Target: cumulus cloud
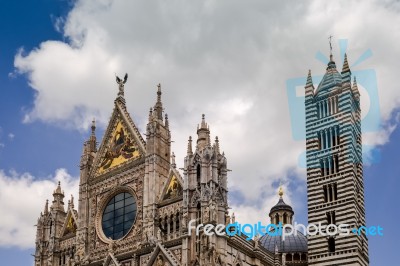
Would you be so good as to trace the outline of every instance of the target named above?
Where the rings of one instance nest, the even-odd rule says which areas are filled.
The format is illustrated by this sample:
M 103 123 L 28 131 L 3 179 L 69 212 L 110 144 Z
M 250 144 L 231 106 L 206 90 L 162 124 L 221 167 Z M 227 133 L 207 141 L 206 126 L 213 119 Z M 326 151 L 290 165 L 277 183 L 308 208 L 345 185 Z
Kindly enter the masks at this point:
M 11 247 L 16 246 L 22 248 L 32 248 L 34 245 L 34 241 L 36 234 L 36 229 L 35 225 L 39 216 L 40 212 L 44 210 L 45 202 L 49 198 L 50 204 L 53 199 L 52 194 L 56 187 L 59 180 L 66 197 L 63 201 L 66 205 L 69 197 L 72 193 L 76 198 L 78 194 L 78 179 L 70 176 L 65 169 L 58 169 L 53 176 L 43 179 L 39 179 L 28 173 L 17 173 L 14 171 L 7 173 L 0 169 L 0 209 L 3 219 L 0 219 L 0 246 L 7 247 Z
M 230 176 L 230 187 L 243 197 L 245 202 L 263 201 L 276 196 L 272 185 L 278 180 L 287 181 L 289 175 L 305 180 L 304 169 L 298 168 L 298 158 L 305 146 L 304 141 L 293 141 L 285 83 L 287 79 L 304 76 L 310 68 L 314 75 L 324 74 L 325 65 L 314 59 L 316 52 L 321 50 L 326 56 L 329 48 L 327 37 L 331 34 L 337 39 L 348 39 L 348 55 L 351 66 L 366 49 L 373 50 L 373 57 L 354 67 L 353 70 L 373 68 L 377 73 L 382 122 L 384 130 L 365 139 L 371 145 L 383 145 L 388 141 L 392 125 L 388 126 L 395 109 L 400 105 L 400 91 L 397 85 L 400 52 L 399 7 L 396 1 L 309 1 L 303 2 L 270 1 L 213 1 L 187 2 L 86 0 L 77 2 L 67 17 L 55 20 L 57 29 L 62 32 L 67 42 L 47 40 L 31 51 L 20 50 L 14 59 L 17 72 L 27 75 L 31 86 L 36 92 L 33 108 L 26 114 L 25 123 L 37 120 L 70 126 L 81 130 L 87 128 L 94 115 L 103 127 L 108 120 L 117 91 L 114 75 L 128 72 L 130 77 L 125 92 L 128 108 L 143 132 L 149 106 L 154 103 L 156 83 L 162 82 L 165 108 L 169 114 L 177 162 L 182 165 L 188 135 L 195 135 L 195 127 L 204 112 L 213 134 L 220 137 L 221 147 L 227 155 L 229 167 L 233 170 Z M 258 213 L 256 208 L 235 203 L 243 217 L 253 212 Z M 337 43 L 334 41 L 334 56 L 340 71 L 341 63 Z M 258 184 L 250 188 L 248 184 Z

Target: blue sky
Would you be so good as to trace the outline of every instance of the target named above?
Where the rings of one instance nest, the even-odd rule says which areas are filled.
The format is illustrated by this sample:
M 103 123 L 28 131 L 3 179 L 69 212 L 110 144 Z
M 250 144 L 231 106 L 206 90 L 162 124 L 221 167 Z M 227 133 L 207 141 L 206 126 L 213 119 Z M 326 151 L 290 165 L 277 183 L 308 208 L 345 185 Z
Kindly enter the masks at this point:
M 400 167 L 399 162 L 400 130 L 396 127 L 399 121 L 400 91 L 396 83 L 398 64 L 399 48 L 386 43 L 398 43 L 399 30 L 389 26 L 390 17 L 398 17 L 398 6 L 389 0 L 383 7 L 371 2 L 361 5 L 351 14 L 337 6 L 324 7 L 312 1 L 296 6 L 258 2 L 246 6 L 236 2 L 229 4 L 180 4 L 175 2 L 168 7 L 159 2 L 146 3 L 138 1 L 127 2 L 101 1 L 73 2 L 65 0 L 21 1 L 0 2 L 0 5 L 0 137 L 0 167 L 1 175 L 0 200 L 11 191 L 37 192 L 39 187 L 51 189 L 33 195 L 34 203 L 21 197 L 14 205 L 0 205 L 4 219 L 17 220 L 26 217 L 27 221 L 18 225 L 27 229 L 14 228 L 6 222 L 0 224 L 0 257 L 10 265 L 32 265 L 35 221 L 58 179 L 65 181 L 65 192 L 76 192 L 76 181 L 79 174 L 78 166 L 83 142 L 88 136 L 90 121 L 95 116 L 98 122 L 97 136 L 100 138 L 111 112 L 117 88 L 114 82 L 114 73 L 130 75 L 126 91 L 128 108 L 142 132 L 149 107 L 154 103 L 156 83 L 162 82 L 164 105 L 170 116 L 175 151 L 182 164 L 188 135 L 193 135 L 203 111 L 210 125 L 213 136 L 218 135 L 229 161 L 231 194 L 231 205 L 242 219 L 254 219 L 266 216 L 271 206 L 277 201 L 276 190 L 279 183 L 284 182 L 287 200 L 295 206 L 296 220 L 306 223 L 305 171 L 296 162 L 303 149 L 303 142 L 292 138 L 285 83 L 289 78 L 303 77 L 310 68 L 316 75 L 324 73 L 324 65 L 314 59 L 318 50 L 327 53 L 327 35 L 332 34 L 339 39 L 349 39 L 348 53 L 353 62 L 366 50 L 370 48 L 374 56 L 356 69 L 371 68 L 376 70 L 381 110 L 382 131 L 364 138 L 368 145 L 376 147 L 380 154 L 380 161 L 364 168 L 367 221 L 368 225 L 381 225 L 384 229 L 384 237 L 370 237 L 369 242 L 371 265 L 391 265 L 396 258 L 392 250 L 398 237 L 396 225 L 398 220 L 396 190 L 399 186 Z M 377 10 L 374 15 L 392 34 L 387 34 L 372 26 L 360 34 L 362 12 Z M 328 21 L 337 11 L 344 19 L 331 26 Z M 334 42 L 338 65 L 341 70 L 338 44 Z M 273 10 L 283 11 L 282 17 L 274 15 Z M 324 16 L 315 15 L 315 10 L 320 10 Z M 312 23 L 319 24 L 311 30 Z

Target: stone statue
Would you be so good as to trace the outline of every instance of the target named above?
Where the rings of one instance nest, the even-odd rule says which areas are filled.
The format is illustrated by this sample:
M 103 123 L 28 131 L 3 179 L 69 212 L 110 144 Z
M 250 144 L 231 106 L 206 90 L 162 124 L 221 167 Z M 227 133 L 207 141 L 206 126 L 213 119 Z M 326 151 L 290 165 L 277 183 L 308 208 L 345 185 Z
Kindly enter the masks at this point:
M 116 77 L 116 81 L 119 86 L 119 91 L 118 95 L 120 96 L 124 96 L 124 84 L 127 82 L 128 74 L 126 73 L 123 80 L 121 79 L 117 76 Z
M 156 266 L 164 266 L 164 262 L 162 256 L 160 255 L 158 255 L 156 263 Z
M 182 225 L 182 228 L 186 229 L 188 224 L 187 223 L 187 219 L 188 213 L 186 212 L 184 212 L 182 216 L 182 223 L 181 221 Z
M 214 201 L 211 201 L 210 206 L 210 211 L 211 221 L 215 221 L 216 223 L 217 219 L 217 207 Z
M 207 206 L 204 211 L 203 216 L 203 222 L 205 223 L 209 222 L 210 211 L 209 206 Z
M 161 230 L 159 227 L 157 230 L 157 240 L 160 241 L 162 240 L 161 231 Z

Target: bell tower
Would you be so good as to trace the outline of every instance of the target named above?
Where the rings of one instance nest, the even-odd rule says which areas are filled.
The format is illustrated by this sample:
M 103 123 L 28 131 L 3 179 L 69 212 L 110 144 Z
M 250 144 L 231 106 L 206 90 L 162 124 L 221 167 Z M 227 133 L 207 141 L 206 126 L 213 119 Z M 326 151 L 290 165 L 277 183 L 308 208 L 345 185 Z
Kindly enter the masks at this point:
M 355 78 L 352 86 L 351 81 L 351 73 L 346 54 L 341 73 L 337 71 L 335 62 L 331 53 L 325 74 L 316 90 L 312 82 L 311 71 L 309 71 L 305 88 L 306 143 L 307 174 L 308 214 L 308 223 L 316 224 L 320 223 L 325 226 L 332 224 L 336 225 L 347 224 L 350 234 L 346 236 L 337 234 L 330 235 L 326 233 L 308 237 L 308 251 L 309 265 L 369 265 L 367 237 L 364 233 L 360 235 L 355 234 L 350 231 L 365 225 L 364 186 L 362 156 L 360 96 Z

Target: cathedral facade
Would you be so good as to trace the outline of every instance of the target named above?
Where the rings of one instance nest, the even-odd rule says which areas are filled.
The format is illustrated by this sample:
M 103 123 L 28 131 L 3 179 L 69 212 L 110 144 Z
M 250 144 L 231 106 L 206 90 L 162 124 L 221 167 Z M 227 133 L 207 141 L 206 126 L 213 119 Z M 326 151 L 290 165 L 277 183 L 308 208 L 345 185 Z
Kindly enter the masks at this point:
M 34 266 L 77 266 L 81 265 L 124 266 L 196 266 L 205 265 L 234 266 L 267 265 L 275 266 L 334 265 L 368 265 L 367 240 L 362 236 L 355 236 L 348 239 L 335 239 L 332 250 L 332 240 L 319 237 L 308 238 L 300 232 L 284 239 L 280 236 L 265 235 L 248 240 L 242 235 L 231 236 L 205 233 L 205 226 L 198 230 L 188 225 L 227 225 L 235 222 L 235 216 L 228 214 L 227 159 L 221 150 L 218 136 L 212 141 L 210 137 L 210 128 L 203 115 L 200 123 L 197 127 L 197 139 L 189 136 L 182 174 L 177 168 L 174 154 L 171 150 L 171 136 L 168 117 L 163 110 L 161 85 L 157 89 L 156 102 L 149 112 L 145 137 L 143 138 L 127 110 L 124 95 L 125 80 L 118 79 L 119 93 L 114 102 L 114 109 L 100 146 L 97 142 L 94 121 L 89 139 L 84 143 L 80 164 L 80 181 L 77 207 L 73 197 L 64 205 L 64 195 L 60 182 L 55 190 L 52 203 L 46 202 L 44 210 L 38 217 Z M 337 222 L 353 220 L 359 225 L 365 224 L 363 198 L 362 163 L 345 166 L 340 156 L 348 153 L 354 156 L 361 156 L 361 137 L 352 145 L 346 145 L 337 156 L 334 152 L 330 159 L 339 156 L 339 167 L 330 174 L 331 169 L 317 164 L 326 158 L 318 153 L 321 147 L 333 149 L 335 144 L 327 144 L 320 139 L 324 125 L 314 122 L 321 114 L 318 110 L 319 103 L 326 100 L 327 95 L 338 96 L 329 90 L 323 95 L 314 89 L 309 75 L 305 89 L 307 122 L 308 190 L 309 222 L 336 223 L 324 216 L 327 212 L 335 215 Z M 293 224 L 294 210 L 283 201 L 283 191 L 279 190 L 278 202 L 269 212 L 271 224 Z M 356 89 L 347 84 L 349 74 L 344 67 L 342 74 L 333 78 L 340 78 L 340 82 L 324 85 L 333 91 L 338 89 L 347 103 L 348 99 L 359 99 Z M 355 122 L 352 128 L 358 133 L 360 116 L 358 109 L 348 110 L 339 104 L 338 113 L 350 112 Z M 345 129 L 338 124 L 328 126 L 341 132 Z M 346 189 L 350 185 L 359 194 L 353 195 Z M 328 64 L 327 75 L 333 72 Z M 344 138 L 340 143 L 348 144 Z M 348 192 L 349 201 L 344 200 Z

